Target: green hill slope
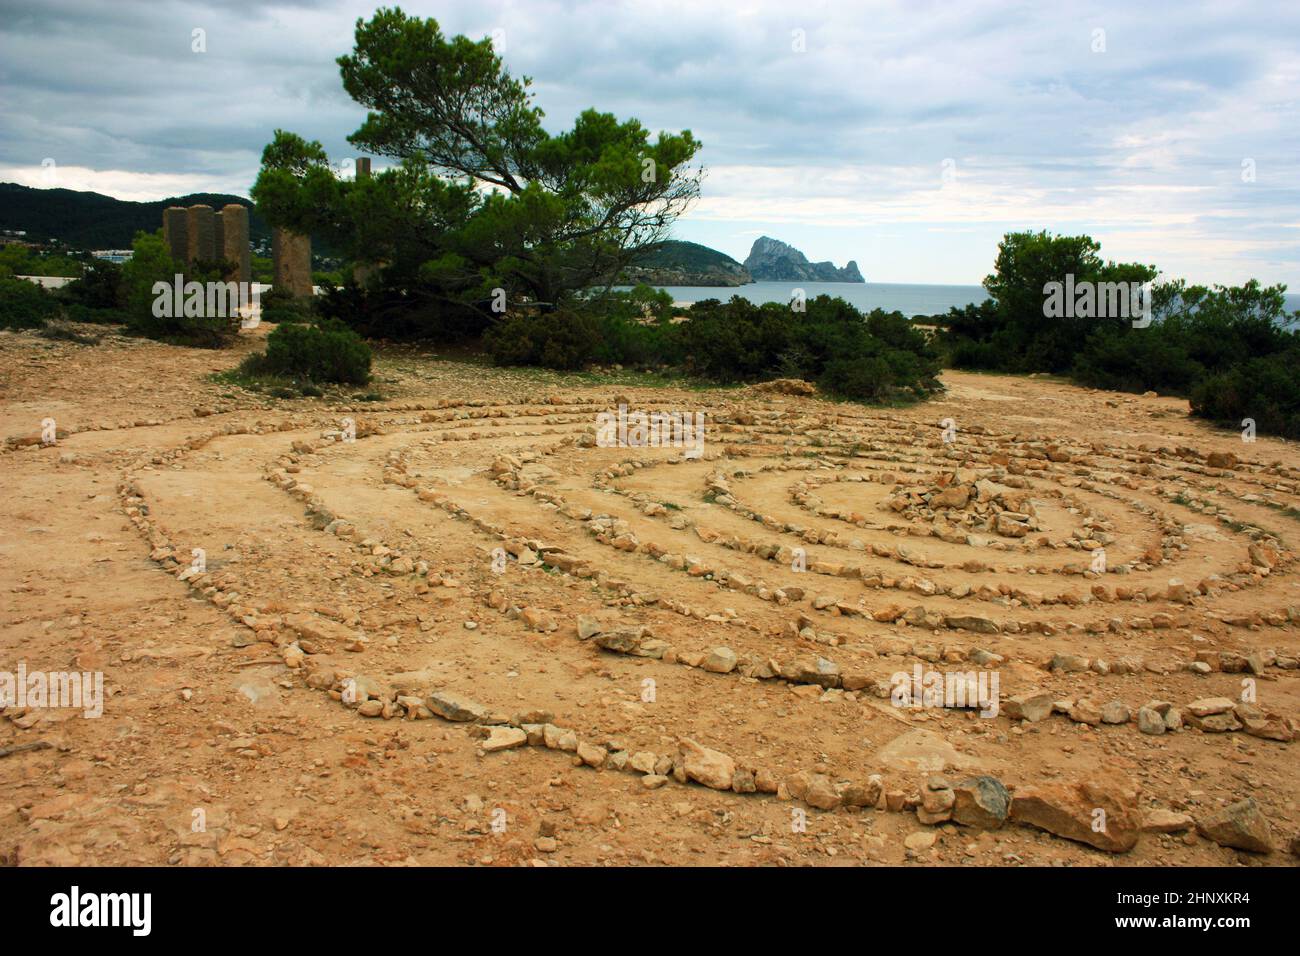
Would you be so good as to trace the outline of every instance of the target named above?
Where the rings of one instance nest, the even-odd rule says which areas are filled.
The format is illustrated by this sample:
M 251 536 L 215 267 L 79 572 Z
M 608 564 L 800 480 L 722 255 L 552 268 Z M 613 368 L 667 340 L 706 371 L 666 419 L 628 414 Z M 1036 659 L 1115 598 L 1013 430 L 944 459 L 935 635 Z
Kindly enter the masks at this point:
M 647 248 L 635 264 L 625 269 L 624 278 L 630 284 L 642 282 L 652 285 L 737 286 L 754 281 L 743 265 L 721 252 L 696 243 L 674 240 L 667 240 Z
M 150 202 L 136 202 L 118 199 L 93 192 L 62 189 L 39 189 L 12 183 L 0 183 L 0 229 L 25 230 L 29 241 L 41 242 L 56 239 L 78 249 L 129 248 L 136 231 L 153 231 L 161 228 L 163 211 L 167 206 L 206 204 L 218 209 L 229 203 L 237 203 L 250 208 L 250 239 L 255 243 L 270 240 L 270 227 L 254 209 L 250 200 L 227 194 L 199 193 Z

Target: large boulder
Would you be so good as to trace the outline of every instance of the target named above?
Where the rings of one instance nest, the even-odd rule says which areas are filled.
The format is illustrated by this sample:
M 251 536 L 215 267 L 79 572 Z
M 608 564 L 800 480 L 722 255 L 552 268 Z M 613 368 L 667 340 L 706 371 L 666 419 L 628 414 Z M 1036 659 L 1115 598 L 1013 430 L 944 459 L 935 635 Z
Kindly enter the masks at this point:
M 425 696 L 425 704 L 432 712 L 449 721 L 462 722 L 470 722 L 480 720 L 487 716 L 489 712 L 488 708 L 469 698 L 451 691 L 441 690 L 431 692 Z
M 1201 819 L 1197 825 L 1198 832 L 1219 845 L 1260 853 L 1270 853 L 1274 849 L 1270 824 L 1253 797 L 1248 797 Z
M 954 821 L 963 825 L 987 829 L 1000 828 L 1010 814 L 1011 798 L 1005 786 L 996 778 L 985 774 L 958 782 L 953 788 L 955 799 L 952 815 Z
M 666 642 L 653 638 L 648 628 L 640 626 L 619 628 L 596 634 L 592 639 L 597 646 L 609 651 L 634 656 L 653 658 L 662 658 L 667 648 Z
M 730 790 L 736 768 L 734 760 L 725 754 L 703 746 L 697 742 L 686 737 L 678 743 L 686 777 L 713 789 L 722 790 Z
M 1100 774 L 1088 780 L 1066 784 L 1049 784 L 1018 789 L 1012 802 L 1010 819 L 1112 853 L 1126 852 L 1136 844 L 1141 828 L 1141 816 L 1138 806 L 1139 788 L 1130 780 L 1117 774 Z

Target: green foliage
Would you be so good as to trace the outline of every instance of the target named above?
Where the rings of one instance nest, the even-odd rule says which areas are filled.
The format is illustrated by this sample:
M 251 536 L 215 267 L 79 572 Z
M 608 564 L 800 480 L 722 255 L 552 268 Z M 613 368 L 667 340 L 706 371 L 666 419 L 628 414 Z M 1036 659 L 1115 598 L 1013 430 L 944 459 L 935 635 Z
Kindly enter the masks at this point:
M 576 369 L 592 363 L 623 365 L 636 368 L 672 368 L 702 379 L 725 383 L 756 381 L 784 375 L 813 379 L 826 393 L 872 402 L 923 397 L 937 389 L 938 359 L 929 341 L 900 314 L 876 310 L 865 317 L 843 299 L 821 296 L 808 302 L 803 313 L 775 303 L 759 305 L 737 296 L 725 304 L 713 299 L 695 303 L 688 322 L 672 323 L 672 300 L 664 293 L 641 287 L 629 293 L 616 294 L 551 313 L 514 314 L 493 327 L 483 340 L 495 363 L 506 365 L 536 365 L 560 369 Z
M 687 132 L 652 136 L 639 122 L 588 109 L 568 131 L 552 134 L 544 129 L 526 78 L 511 77 L 488 39 L 446 38 L 435 20 L 409 17 L 398 9 L 380 9 L 369 21 L 358 20 L 353 53 L 338 59 L 344 88 L 369 114 L 348 140 L 368 153 L 395 158 L 400 164 L 351 183 L 335 178 L 321 144 L 281 130 L 267 147 L 253 197 L 270 221 L 338 243 L 351 261 L 383 265 L 366 291 L 379 290 L 366 326 L 380 318 L 401 328 L 374 331 L 383 337 L 406 338 L 423 328 L 429 336 L 472 326 L 462 312 L 477 312 L 479 328 L 498 318 L 491 305 L 504 293 L 513 311 L 529 305 L 560 305 L 585 288 L 612 283 L 642 247 L 664 240 L 670 225 L 698 195 L 700 172 L 691 166 L 700 144 Z
M 897 398 L 920 398 L 938 389 L 938 355 L 923 333 L 916 329 L 899 313 L 874 310 L 865 317 L 844 300 L 822 295 L 807 302 L 803 313 L 775 303 L 757 305 L 737 296 L 724 306 L 715 299 L 694 304 L 690 322 L 680 325 L 681 353 L 689 371 L 721 381 L 750 381 L 780 374 L 813 380 L 825 391 L 848 398 L 875 401 Z
M 59 276 L 74 277 L 82 274 L 84 264 L 80 260 L 55 252 L 42 252 L 25 245 L 11 242 L 0 245 L 0 277 L 25 276 Z
M 65 303 L 64 312 L 69 321 L 92 324 L 111 325 L 130 325 L 131 315 L 123 308 L 94 308 L 74 301 Z
M 1049 317 L 1046 313 L 1048 283 L 1064 283 L 1070 275 L 1076 285 L 1083 283 L 1151 282 L 1158 274 L 1154 266 L 1105 262 L 1099 256 L 1100 245 L 1088 236 L 1054 236 L 1044 231 L 1008 233 L 1000 243 L 994 273 L 983 281 L 991 300 L 949 312 L 945 345 L 952 365 L 1015 372 L 1041 371 L 1067 373 L 1082 342 L 1099 329 L 1117 332 L 1131 321 L 1118 315 L 1100 318 L 1081 315 Z
M 739 271 L 744 267 L 731 257 L 714 249 L 697 243 L 677 240 L 666 240 L 645 247 L 634 261 L 636 266 L 651 269 L 669 269 L 687 272 L 703 273 L 713 269 L 719 271 Z
M 156 307 L 161 295 L 171 297 L 171 291 L 161 292 L 154 287 L 160 283 L 170 291 L 178 274 L 186 281 L 208 282 L 222 280 L 222 268 L 218 263 L 205 267 L 200 263 L 193 264 L 187 274 L 181 264 L 170 256 L 159 231 L 152 233 L 139 233 L 133 243 L 133 256 L 122 268 L 121 287 L 130 329 L 137 334 L 173 344 L 207 348 L 219 348 L 229 344 L 238 329 L 238 320 L 230 317 L 200 315 L 166 314 L 177 310 Z
M 86 269 L 80 278 L 69 284 L 66 288 L 68 294 L 73 300 L 93 308 L 116 308 L 123 304 L 123 270 L 121 265 L 105 260 L 94 260 Z
M 0 329 L 25 329 L 40 328 L 59 313 L 59 304 L 56 298 L 36 283 L 28 280 L 9 277 L 0 277 Z
M 74 249 L 104 249 L 129 247 L 136 232 L 156 229 L 162 220 L 164 209 L 173 206 L 208 205 L 218 211 L 231 202 L 248 206 L 248 199 L 230 194 L 198 193 L 147 202 L 121 200 L 94 192 L 65 189 L 34 188 L 12 183 L 0 183 L 0 209 L 4 209 L 4 226 L 24 229 L 33 241 L 57 240 Z M 250 210 L 250 239 L 255 243 L 268 240 L 271 233 L 266 222 L 255 210 Z M 23 274 L 76 275 L 79 270 L 74 271 Z
M 1248 360 L 1277 355 L 1297 346 L 1297 333 L 1287 331 L 1282 286 L 1265 288 L 1253 280 L 1240 287 L 1190 287 L 1181 281 L 1167 284 L 1158 297 L 1152 324 L 1144 329 L 1125 325 L 1101 327 L 1085 339 L 1071 368 L 1072 377 L 1086 385 L 1135 391 L 1153 390 L 1182 395 L 1192 395 L 1204 380 L 1232 370 Z
M 403 287 L 381 281 L 364 287 L 351 283 L 336 287 L 327 285 L 314 300 L 315 311 L 323 317 L 338 319 L 365 337 L 398 341 L 429 339 L 448 344 L 458 344 L 478 339 L 490 324 L 482 310 L 448 297 L 437 283 L 415 280 Z
M 1192 397 L 1192 414 L 1227 423 L 1253 417 L 1259 431 L 1294 432 L 1294 359 L 1300 349 L 1300 333 L 1286 330 L 1293 317 L 1284 308 L 1285 286 L 1263 287 L 1254 279 L 1238 287 L 1189 285 L 1181 279 L 1151 285 L 1151 323 L 1135 325 L 1131 318 L 1050 317 L 1044 314 L 1047 282 L 1062 282 L 1066 273 L 1095 282 L 1150 282 L 1156 274 L 1153 266 L 1101 264 L 1098 245 L 1087 237 L 1053 237 L 1046 233 L 1007 234 L 999 250 L 995 274 L 984 282 L 993 299 L 950 312 L 943 321 L 948 364 L 954 367 L 1018 372 L 1041 371 L 1067 374 L 1084 385 L 1133 391 L 1153 390 Z
M 287 291 L 272 289 L 260 294 L 259 303 L 261 308 L 260 320 L 272 324 L 310 321 L 312 317 L 312 301 L 294 296 Z
M 492 328 L 484 337 L 484 345 L 496 364 L 536 366 L 564 370 L 577 370 L 589 365 L 595 356 L 599 324 L 596 318 L 566 310 L 544 314 L 511 316 Z
M 1291 439 L 1300 438 L 1300 343 L 1293 343 L 1289 351 L 1249 359 L 1199 381 L 1192 389 L 1190 403 L 1193 414 L 1233 428 L 1242 427 L 1246 418 L 1253 419 L 1259 432 L 1275 433 Z
M 248 374 L 284 377 L 316 383 L 366 384 L 369 380 L 372 361 L 372 350 L 357 334 L 336 320 L 327 319 L 315 324 L 292 322 L 279 325 L 268 335 L 266 353 L 251 356 L 242 369 Z

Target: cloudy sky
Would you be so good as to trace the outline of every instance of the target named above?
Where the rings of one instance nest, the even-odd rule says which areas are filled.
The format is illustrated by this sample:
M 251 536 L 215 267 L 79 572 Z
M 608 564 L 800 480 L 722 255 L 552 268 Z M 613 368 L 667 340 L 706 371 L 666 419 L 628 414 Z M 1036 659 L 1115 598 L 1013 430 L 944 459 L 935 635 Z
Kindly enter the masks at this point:
M 990 269 L 998 239 L 1006 231 L 1031 228 L 1093 235 L 1108 258 L 1157 264 L 1165 274 L 1203 282 L 1280 281 L 1300 287 L 1300 2 L 930 2 L 869 3 L 562 0 L 447 0 L 401 4 L 408 13 L 436 17 L 446 32 L 495 37 L 511 72 L 531 76 L 549 128 L 559 131 L 587 106 L 641 119 L 650 129 L 690 129 L 703 141 L 703 198 L 675 232 L 743 259 L 755 237 L 765 234 L 791 242 L 814 260 L 857 261 L 869 282 L 978 283 Z M 278 126 L 321 141 L 336 160 L 357 154 L 345 141 L 365 115 L 342 90 L 334 57 L 351 49 L 354 22 L 379 4 L 346 0 L 202 3 L 167 0 L 0 0 L 0 180 L 97 191 L 128 199 L 154 199 L 200 190 L 248 194 L 262 148 Z M 206 52 L 195 52 L 195 30 L 204 30 Z

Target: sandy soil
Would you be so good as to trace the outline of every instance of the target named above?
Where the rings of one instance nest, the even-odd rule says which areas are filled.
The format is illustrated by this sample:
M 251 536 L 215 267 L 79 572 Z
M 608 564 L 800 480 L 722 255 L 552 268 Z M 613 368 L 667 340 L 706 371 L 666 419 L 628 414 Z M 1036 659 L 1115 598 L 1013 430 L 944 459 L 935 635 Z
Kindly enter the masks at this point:
M 103 715 L 89 720 L 78 709 L 10 706 L 0 720 L 0 747 L 49 742 L 0 757 L 0 857 L 12 864 L 177 864 L 1292 865 L 1300 765 L 1290 737 L 1300 708 L 1300 595 L 1294 566 L 1300 463 L 1295 446 L 1263 437 L 1252 443 L 1187 419 L 1185 401 L 1099 393 L 1045 380 L 948 373 L 946 397 L 908 410 L 872 409 L 750 389 L 691 391 L 488 369 L 393 349 L 379 358 L 376 402 L 341 397 L 280 401 L 209 380 L 255 346 L 260 330 L 234 352 L 210 353 L 109 337 L 97 348 L 0 333 L 0 462 L 5 488 L 0 556 L 0 670 L 103 672 Z M 1109 829 L 1091 842 L 1137 843 L 1117 853 L 1051 834 L 1023 816 L 994 829 L 952 822 L 948 786 L 982 773 L 999 779 L 1024 807 L 1039 798 L 1063 818 L 1108 809 Z M 704 456 L 684 461 L 680 449 L 593 446 L 597 415 L 624 402 L 631 409 L 704 412 Z M 916 669 L 999 677 L 999 712 L 892 705 L 890 676 Z M 1219 809 L 1249 797 L 1270 824 L 1273 853 L 1249 853 L 1196 833 Z M 1034 527 L 1019 538 L 986 529 L 983 507 L 933 508 L 936 492 L 977 484 Z M 1161 700 L 1185 725 L 1157 735 L 1138 730 L 1138 708 Z M 1201 720 L 1189 704 L 1224 697 L 1239 708 Z M 1047 695 L 1049 713 L 1012 719 L 1035 691 Z M 55 419 L 58 441 L 41 445 L 42 420 Z M 1106 573 L 1090 573 L 1096 547 L 1105 548 Z

